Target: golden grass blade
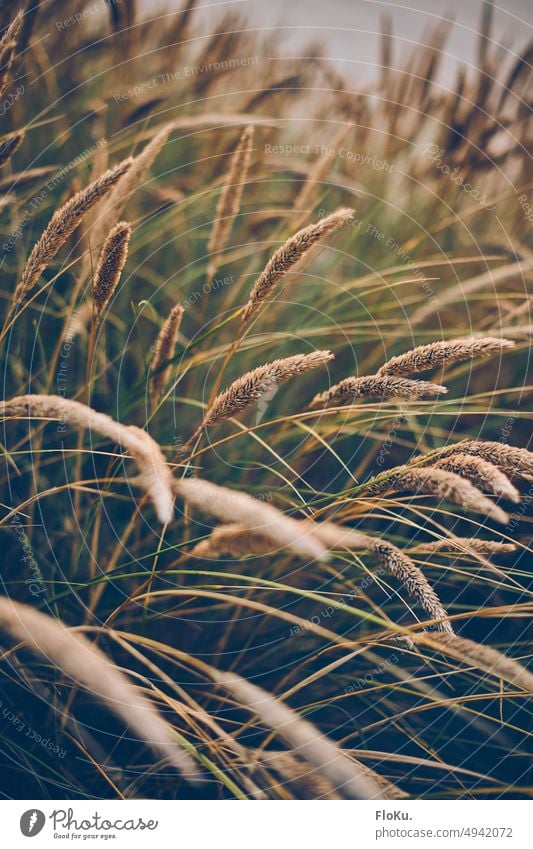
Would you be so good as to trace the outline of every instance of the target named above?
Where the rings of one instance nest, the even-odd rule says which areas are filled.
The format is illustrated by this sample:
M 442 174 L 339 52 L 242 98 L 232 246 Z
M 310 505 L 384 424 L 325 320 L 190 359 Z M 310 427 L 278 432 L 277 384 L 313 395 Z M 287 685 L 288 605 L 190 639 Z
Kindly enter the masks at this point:
M 324 236 L 340 228 L 353 218 L 354 210 L 347 208 L 343 208 L 300 230 L 286 241 L 284 245 L 275 252 L 254 284 L 248 301 L 242 314 L 242 322 L 247 321 L 259 308 L 270 294 L 276 284 L 286 273 L 295 268 L 296 264 L 306 256 L 314 245 Z
M 170 522 L 173 515 L 174 499 L 172 491 L 172 476 L 159 446 L 147 433 L 134 426 L 123 425 L 110 417 L 76 401 L 52 395 L 36 395 L 19 396 L 10 400 L 0 402 L 0 415 L 6 417 L 42 418 L 56 420 L 81 428 L 96 431 L 126 449 L 136 461 L 141 475 L 133 481 L 143 487 L 151 499 L 159 519 L 164 525 Z
M 309 405 L 310 409 L 324 406 L 351 403 L 358 398 L 377 398 L 384 400 L 391 398 L 401 398 L 411 400 L 415 400 L 427 395 L 435 395 L 444 394 L 448 391 L 444 386 L 425 381 L 404 379 L 405 378 L 371 375 L 357 378 L 353 377 L 346 378 L 326 391 L 316 395 Z
M 62 207 L 55 212 L 42 235 L 32 250 L 22 276 L 15 290 L 14 297 L 15 305 L 21 302 L 28 292 L 35 286 L 43 271 L 51 260 L 58 252 L 79 224 L 86 213 L 109 192 L 120 179 L 132 166 L 132 158 L 127 158 L 93 182 L 86 188 L 75 195 Z
M 196 764 L 186 751 L 180 747 L 170 727 L 163 719 L 152 704 L 106 656 L 83 635 L 67 628 L 60 622 L 24 604 L 0 596 L 0 627 L 14 640 L 23 642 L 36 654 L 55 665 L 60 671 L 100 699 L 103 703 L 133 729 L 137 736 L 166 758 L 190 781 L 202 780 Z
M 320 772 L 336 791 L 341 793 L 344 797 L 355 799 L 379 799 L 386 798 L 385 790 L 373 777 L 367 767 L 364 771 L 357 762 L 347 757 L 338 747 L 307 720 L 300 716 L 284 703 L 261 688 L 232 673 L 217 672 L 216 681 L 243 705 L 249 708 L 290 745 L 298 756 L 303 756 Z
M 21 33 L 24 14 L 24 10 L 20 9 L 5 31 L 0 41 L 0 98 L 3 96 L 7 88 L 9 76 L 15 55 L 18 41 Z
M 23 130 L 18 132 L 13 133 L 10 135 L 0 143 L 0 168 L 9 160 L 19 147 L 24 139 L 25 133 Z
M 151 365 L 151 394 L 152 404 L 156 405 L 168 383 L 172 367 L 170 364 L 163 368 L 163 364 L 173 356 L 179 330 L 184 312 L 183 307 L 179 304 L 173 307 L 160 332 L 156 341 L 154 354 Z
M 417 347 L 401 355 L 391 358 L 377 372 L 378 376 L 392 375 L 399 376 L 405 376 L 424 371 L 435 369 L 448 363 L 462 361 L 478 357 L 487 357 L 515 347 L 515 343 L 510 340 L 486 336 L 488 337 L 480 337 L 460 338 L 447 341 L 440 341 Z
M 208 252 L 210 256 L 207 272 L 208 279 L 212 279 L 218 270 L 219 255 L 226 243 L 233 224 L 239 212 L 241 200 L 248 173 L 251 158 L 254 132 L 253 126 L 247 126 L 243 132 L 236 149 L 232 157 L 227 178 L 223 188 L 216 208 L 214 224 L 208 245 Z
M 95 241 L 98 245 L 103 238 L 103 234 L 109 230 L 120 216 L 128 201 L 137 189 L 141 186 L 148 171 L 155 161 L 158 155 L 164 146 L 174 126 L 174 122 L 169 122 L 160 129 L 138 155 L 131 159 L 131 166 L 114 188 L 101 209 L 101 213 L 95 227 L 96 232 Z

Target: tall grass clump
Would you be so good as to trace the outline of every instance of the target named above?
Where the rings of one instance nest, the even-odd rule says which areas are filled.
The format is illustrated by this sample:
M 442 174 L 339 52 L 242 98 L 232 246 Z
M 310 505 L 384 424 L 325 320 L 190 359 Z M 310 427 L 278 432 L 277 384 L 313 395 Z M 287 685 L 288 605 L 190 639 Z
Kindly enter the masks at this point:
M 449 27 L 442 24 L 406 54 L 385 23 L 377 72 L 366 82 L 345 75 L 316 41 L 292 52 L 273 32 L 257 31 L 234 9 L 203 19 L 194 1 L 152 19 L 124 0 L 62 29 L 79 4 L 59 1 L 0 8 L 0 87 L 4 112 L 0 141 L 2 441 L 0 528 L 4 556 L 0 597 L 0 700 L 7 713 L 37 733 L 21 736 L 14 721 L 2 726 L 0 790 L 14 798 L 402 799 L 525 798 L 532 795 L 523 771 L 531 750 L 527 701 L 533 690 L 527 634 L 531 615 L 530 534 L 533 475 L 529 365 L 531 258 L 528 89 L 532 46 L 511 53 L 491 27 L 491 3 L 485 3 L 477 60 L 446 76 L 439 69 Z

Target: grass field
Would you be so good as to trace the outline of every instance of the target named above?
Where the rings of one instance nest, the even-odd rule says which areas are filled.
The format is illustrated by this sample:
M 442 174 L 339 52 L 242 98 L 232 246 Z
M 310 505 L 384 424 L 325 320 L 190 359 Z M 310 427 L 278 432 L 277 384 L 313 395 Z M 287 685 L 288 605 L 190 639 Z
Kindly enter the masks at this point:
M 47 0 L 14 14 L 13 3 L 0 3 L 2 329 L 2 445 L 0 646 L 0 790 L 5 798 L 235 798 L 239 799 L 520 798 L 531 797 L 530 539 L 533 468 L 529 366 L 532 199 L 530 105 L 532 46 L 519 55 L 499 44 L 485 3 L 476 58 L 445 82 L 439 73 L 449 28 L 443 22 L 407 54 L 395 43 L 392 21 L 385 17 L 375 82 L 359 87 L 325 59 L 322 44 L 311 43 L 294 58 L 274 33 L 256 31 L 236 12 L 223 13 L 208 32 L 195 21 L 195 0 L 176 13 L 137 19 L 134 2 Z

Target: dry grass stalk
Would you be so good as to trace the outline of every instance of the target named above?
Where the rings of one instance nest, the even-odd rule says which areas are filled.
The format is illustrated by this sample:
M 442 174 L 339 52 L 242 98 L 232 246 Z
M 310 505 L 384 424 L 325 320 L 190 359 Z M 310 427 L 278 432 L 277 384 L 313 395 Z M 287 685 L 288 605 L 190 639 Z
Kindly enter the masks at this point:
M 525 259 L 520 261 L 514 261 L 497 268 L 491 268 L 487 271 L 466 281 L 462 280 L 457 284 L 448 287 L 435 298 L 431 299 L 410 316 L 410 327 L 422 324 L 430 316 L 451 304 L 468 302 L 474 294 L 488 288 L 493 294 L 497 291 L 501 291 L 500 286 L 515 277 L 522 279 L 533 269 L 533 257 L 529 256 Z M 472 108 L 480 108 L 474 104 Z M 471 138 L 468 143 L 472 143 Z
M 18 40 L 20 36 L 24 14 L 21 8 L 5 31 L 0 41 L 0 97 L 2 97 L 6 90 L 9 76 L 15 55 Z
M 257 752 L 258 765 L 266 767 L 269 771 L 273 770 L 281 777 L 283 788 L 293 794 L 293 798 L 310 799 L 342 800 L 342 795 L 336 792 L 329 781 L 306 761 L 298 757 L 294 753 L 286 751 L 265 751 Z
M 378 376 L 390 375 L 405 376 L 423 371 L 432 370 L 448 363 L 462 361 L 477 357 L 488 357 L 514 347 L 515 343 L 510 340 L 488 336 L 477 338 L 473 337 L 456 339 L 448 341 L 443 340 L 426 345 L 417 347 L 401 355 L 391 358 L 377 372 Z
M 396 578 L 408 595 L 415 599 L 431 620 L 438 620 L 433 627 L 440 632 L 453 633 L 453 629 L 448 619 L 448 615 L 433 588 L 420 569 L 411 561 L 409 557 L 392 544 L 386 541 L 372 539 L 371 549 L 376 555 L 381 565 L 392 575 Z
M 212 280 L 218 268 L 219 255 L 226 243 L 233 224 L 239 212 L 242 195 L 248 172 L 251 158 L 254 130 L 253 126 L 248 126 L 243 132 L 231 160 L 228 176 L 223 188 L 216 208 L 215 219 L 208 245 L 210 259 L 207 270 L 207 278 Z
M 497 466 L 510 476 L 523 477 L 528 478 L 533 475 L 533 453 L 525 449 L 494 441 L 466 440 L 447 447 L 438 455 L 442 457 L 459 453 L 479 457 Z M 427 458 L 431 460 L 431 454 Z
M 451 539 L 443 539 L 430 541 L 419 545 L 411 549 L 411 553 L 429 553 L 448 552 L 452 553 L 470 551 L 481 555 L 502 554 L 516 552 L 516 545 L 512 543 L 506 543 L 495 540 L 490 540 L 475 538 L 466 538 L 456 537 Z
M 229 524 L 217 527 L 213 530 L 209 537 L 199 542 L 191 551 L 191 555 L 207 559 L 217 559 L 221 557 L 242 557 L 250 555 L 262 556 L 268 554 L 274 554 L 280 551 L 269 537 L 255 531 L 251 531 L 239 524 Z
M 173 128 L 174 124 L 170 121 L 161 128 L 139 154 L 132 159 L 131 167 L 116 186 L 107 199 L 95 227 L 96 232 L 95 241 L 99 245 L 103 238 L 103 234 L 116 222 L 133 193 L 142 185 L 145 175 L 156 159 L 167 140 Z
M 22 276 L 15 290 L 14 301 L 17 305 L 33 287 L 50 261 L 58 252 L 76 228 L 86 213 L 99 201 L 103 198 L 132 166 L 132 158 L 127 158 L 93 182 L 86 188 L 75 195 L 63 206 L 55 212 L 45 230 L 31 252 Z
M 273 542 L 275 546 L 288 548 L 305 558 L 326 559 L 326 547 L 317 539 L 308 526 L 303 523 L 286 516 L 274 507 L 244 493 L 219 486 L 207 481 L 195 478 L 182 478 L 174 481 L 174 492 L 199 510 L 206 512 L 224 522 L 237 522 L 246 530 L 263 535 Z
M 250 555 L 263 555 L 280 553 L 280 548 L 275 546 L 270 538 L 260 531 L 250 530 L 239 524 L 233 523 L 215 528 L 209 537 L 198 543 L 194 548 L 191 553 L 196 556 L 216 559 L 223 556 L 240 557 Z M 351 528 L 347 528 L 328 522 L 314 522 L 310 520 L 304 520 L 300 522 L 302 529 L 307 529 L 320 539 L 324 546 L 328 549 L 338 549 L 345 548 L 361 550 L 366 550 L 373 542 L 372 538 Z
M 426 644 L 455 658 L 516 686 L 533 695 L 533 675 L 518 662 L 495 649 L 475 642 L 469 639 L 454 635 L 431 633 L 412 635 L 414 640 Z
M 30 168 L 4 176 L 0 181 L 0 195 L 6 195 L 11 192 L 24 190 L 38 182 L 42 182 L 45 177 L 52 174 L 57 173 L 57 168 L 50 166 L 44 166 L 36 168 Z M 5 203 L 9 201 L 9 197 L 3 197 L 1 202 Z
M 228 388 L 217 396 L 207 411 L 197 433 L 205 428 L 213 426 L 232 417 L 241 412 L 249 406 L 271 392 L 287 380 L 313 369 L 327 364 L 333 357 L 332 352 L 319 350 L 308 354 L 300 354 L 267 363 L 243 375 L 232 383 Z
M 159 446 L 147 433 L 136 427 L 121 424 L 110 417 L 74 400 L 51 395 L 27 395 L 0 402 L 0 416 L 8 416 L 51 419 L 67 423 L 73 426 L 97 432 L 125 448 L 135 460 L 140 470 L 140 476 L 131 481 L 143 487 L 151 499 L 160 521 L 166 524 L 172 520 L 174 499 L 172 489 L 172 476 Z
M 391 472 L 391 476 L 370 486 L 368 491 L 373 494 L 390 489 L 409 491 L 434 495 L 443 501 L 448 500 L 462 507 L 487 516 L 503 524 L 508 523 L 508 515 L 479 491 L 466 479 L 456 474 L 441 469 L 406 466 L 401 466 Z
M 0 168 L 7 162 L 20 146 L 25 136 L 25 131 L 21 131 L 13 133 L 0 143 Z
M 188 36 L 189 32 L 189 24 L 199 0 L 187 0 L 184 6 L 176 15 L 176 22 L 172 30 L 168 43 L 176 44 Z
M 152 704 L 106 656 L 82 634 L 69 629 L 60 622 L 26 605 L 0 597 L 0 626 L 13 640 L 27 644 L 32 651 L 57 667 L 63 675 L 67 675 L 94 695 L 131 727 L 137 736 L 170 761 L 189 780 L 198 780 L 200 776 L 196 765 L 190 756 L 179 745 L 170 727 L 163 719 Z
M 259 764 L 275 770 L 283 780 L 283 786 L 300 798 L 309 800 L 321 799 L 342 800 L 342 795 L 335 790 L 325 776 L 318 771 L 310 767 L 309 763 L 298 757 L 293 752 L 264 750 L 257 753 Z M 359 761 L 356 762 L 362 772 L 383 789 L 384 797 L 388 799 L 402 799 L 408 796 L 404 791 Z
M 459 452 L 443 458 L 435 463 L 435 467 L 465 477 L 480 488 L 486 489 L 495 495 L 516 502 L 520 500 L 519 492 L 500 469 L 492 463 L 479 457 Z
M 242 314 L 242 322 L 247 321 L 259 308 L 270 294 L 276 283 L 302 259 L 306 256 L 315 244 L 324 236 L 336 230 L 353 218 L 354 210 L 347 208 L 341 208 L 335 212 L 300 230 L 286 241 L 284 245 L 275 252 L 254 284 L 251 294 Z
M 316 395 L 309 406 L 312 408 L 343 403 L 350 403 L 357 398 L 378 398 L 383 400 L 390 398 L 400 398 L 416 400 L 426 395 L 439 395 L 447 392 L 446 387 L 429 382 L 395 377 L 380 377 L 372 375 L 357 378 L 353 377 L 346 378 L 326 391 Z
M 365 550 L 372 547 L 375 541 L 373 537 L 349 527 L 339 525 L 333 522 L 327 521 L 316 522 L 311 520 L 304 520 L 306 524 L 313 528 L 315 534 L 328 549 L 333 550 L 347 549 L 354 550 Z
M 129 242 L 131 237 L 132 227 L 128 222 L 119 222 L 111 231 L 105 241 L 100 255 L 93 282 L 93 298 L 96 318 L 99 318 L 112 297 L 117 287 L 121 273 L 127 259 Z
M 351 550 L 370 550 L 376 555 L 380 564 L 392 575 L 396 578 L 408 595 L 417 601 L 430 619 L 441 620 L 434 626 L 438 630 L 453 632 L 452 626 L 448 621 L 448 615 L 426 577 L 405 553 L 389 542 L 349 528 L 328 521 L 324 522 L 312 522 L 313 532 L 324 545 L 331 549 L 347 548 Z
M 386 798 L 385 790 L 374 778 L 368 769 L 363 770 L 359 764 L 348 757 L 338 747 L 307 720 L 300 716 L 283 702 L 250 682 L 232 673 L 217 672 L 215 680 L 243 705 L 247 706 L 292 747 L 296 755 L 301 756 L 308 760 L 336 791 L 350 799 L 381 799 Z
M 154 355 L 151 364 L 151 398 L 154 405 L 158 402 L 168 383 L 172 367 L 169 363 L 165 368 L 164 365 L 174 354 L 178 334 L 184 312 L 183 307 L 179 304 L 173 307 L 160 332 L 156 341 Z
M 441 620 L 435 627 L 447 631 L 452 631 L 447 614 L 435 592 L 422 572 L 407 556 L 392 544 L 375 538 L 351 528 L 343 527 L 331 522 L 316 522 L 309 520 L 298 521 L 302 534 L 306 528 L 328 549 L 370 550 L 376 554 L 380 563 L 395 577 L 410 596 L 415 598 L 430 619 Z M 198 543 L 191 552 L 194 556 L 216 559 L 223 556 L 236 557 L 251 555 L 263 556 L 280 553 L 279 543 L 277 548 L 262 529 L 248 529 L 240 523 L 224 526 L 214 529 L 209 538 Z
M 296 211 L 296 217 L 292 226 L 299 227 L 308 214 L 310 204 L 319 192 L 323 182 L 335 163 L 337 151 L 346 139 L 348 135 L 354 127 L 350 124 L 349 125 L 341 126 L 331 142 L 331 148 L 335 151 L 333 155 L 328 151 L 321 156 L 311 165 L 307 177 L 300 190 L 294 202 L 294 208 Z

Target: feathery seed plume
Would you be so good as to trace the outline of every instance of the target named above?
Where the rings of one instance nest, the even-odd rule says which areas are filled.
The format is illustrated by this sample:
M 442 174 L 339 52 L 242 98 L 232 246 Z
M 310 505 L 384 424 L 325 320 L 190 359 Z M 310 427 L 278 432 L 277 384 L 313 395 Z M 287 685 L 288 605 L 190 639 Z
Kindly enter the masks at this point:
M 196 545 L 191 553 L 196 556 L 206 557 L 215 559 L 224 556 L 239 557 L 252 554 L 259 555 L 283 553 L 283 550 L 277 549 L 271 540 L 261 532 L 249 530 L 241 525 L 232 523 L 215 528 L 207 539 L 203 540 Z M 309 519 L 301 520 L 302 530 L 308 529 L 329 549 L 338 549 L 345 548 L 366 550 L 372 542 L 372 538 L 365 534 L 352 529 L 329 522 L 315 522 Z
M 316 522 L 309 520 L 303 520 L 296 523 L 301 527 L 300 535 L 307 529 L 329 550 L 346 548 L 352 550 L 369 550 L 376 554 L 379 561 L 399 582 L 408 594 L 418 602 L 430 619 L 441 620 L 434 627 L 448 631 L 452 631 L 448 616 L 437 595 L 420 569 L 399 549 L 391 543 L 380 540 L 351 528 L 338 525 L 332 522 Z M 277 550 L 272 537 L 268 537 L 260 527 L 249 530 L 242 523 L 223 526 L 214 529 L 209 538 L 198 543 L 191 553 L 195 556 L 213 559 L 225 556 L 240 557 L 252 554 L 260 556 L 280 553 L 279 544 Z
M 510 340 L 488 336 L 477 338 L 473 337 L 456 339 L 447 341 L 443 340 L 417 347 L 403 354 L 394 357 L 387 361 L 377 372 L 377 376 L 391 375 L 404 376 L 423 371 L 435 369 L 446 363 L 462 361 L 477 357 L 488 357 L 514 347 L 515 343 Z
M 258 765 L 273 770 L 281 777 L 283 788 L 291 791 L 297 798 L 308 799 L 315 799 L 341 800 L 343 796 L 335 791 L 330 782 L 313 767 L 309 762 L 302 759 L 292 752 L 280 750 L 258 750 L 256 754 Z
M 174 493 L 197 508 L 214 516 L 223 522 L 237 522 L 248 531 L 265 536 L 279 547 L 288 547 L 304 558 L 326 559 L 326 548 L 314 535 L 311 528 L 305 524 L 286 516 L 276 508 L 246 494 L 196 478 L 174 479 Z
M 131 167 L 132 163 L 131 158 L 127 158 L 72 197 L 67 203 L 55 212 L 45 230 L 35 245 L 28 260 L 22 276 L 15 290 L 14 301 L 17 305 L 33 287 L 50 261 L 58 252 L 76 228 L 84 216 L 96 203 L 102 199 Z
M 0 627 L 14 640 L 25 643 L 36 654 L 51 662 L 63 673 L 95 695 L 111 710 L 129 725 L 138 737 L 171 761 L 188 780 L 197 781 L 201 778 L 195 763 L 186 751 L 179 746 L 170 727 L 159 714 L 153 705 L 107 657 L 103 652 L 87 639 L 84 635 L 66 627 L 60 622 L 28 605 L 0 596 Z
M 485 489 L 497 496 L 505 498 L 515 502 L 519 502 L 520 496 L 518 491 L 500 469 L 492 463 L 476 456 L 458 452 L 437 461 L 434 467 L 465 477 L 481 489 Z
M 452 635 L 435 632 L 411 635 L 415 642 L 421 642 L 437 650 L 445 653 L 471 666 L 475 666 L 493 676 L 519 687 L 529 693 L 533 694 L 533 674 L 516 661 L 493 648 L 453 634 Z
M 166 524 L 172 519 L 174 500 L 172 489 L 172 476 L 159 446 L 146 432 L 134 426 L 123 425 L 110 417 L 74 400 L 52 395 L 36 395 L 18 396 L 9 400 L 0 402 L 0 416 L 8 416 L 51 419 L 67 423 L 76 427 L 95 431 L 124 447 L 136 461 L 141 474 L 135 481 L 145 488 L 153 503 L 160 521 Z
M 413 466 L 402 466 L 392 470 L 391 476 L 374 484 L 370 483 L 368 492 L 373 494 L 391 489 L 409 491 L 434 495 L 442 500 L 448 500 L 474 512 L 481 513 L 503 524 L 508 523 L 508 515 L 472 485 L 469 480 L 451 472 L 441 469 Z
M 265 766 L 276 771 L 283 780 L 283 786 L 297 794 L 297 798 L 308 799 L 320 799 L 343 800 L 342 788 L 334 789 L 326 777 L 317 769 L 301 758 L 294 752 L 278 750 L 262 750 L 256 752 L 256 759 L 261 766 Z M 405 799 L 408 795 L 398 787 L 359 761 L 355 761 L 362 772 L 382 788 L 385 799 Z
M 248 529 L 238 524 L 227 524 L 214 528 L 209 537 L 197 543 L 191 551 L 191 555 L 201 558 L 210 559 L 217 559 L 223 557 L 239 557 L 251 555 L 262 555 L 280 553 L 280 548 L 276 546 L 268 536 Z
M 167 385 L 172 367 L 170 364 L 163 368 L 163 364 L 173 357 L 177 338 L 184 310 L 180 303 L 172 308 L 168 317 L 162 327 L 155 344 L 155 350 L 151 365 L 151 393 L 152 403 L 156 405 Z
M 446 387 L 426 381 L 412 380 L 396 377 L 370 375 L 358 378 L 354 377 L 346 378 L 326 391 L 316 395 L 310 404 L 309 408 L 315 408 L 325 405 L 331 405 L 343 403 L 350 403 L 357 398 L 378 398 L 382 399 L 393 398 L 418 399 L 425 395 L 435 395 L 447 393 Z
M 252 403 L 260 399 L 291 378 L 323 365 L 334 358 L 331 352 L 318 350 L 308 354 L 300 354 L 267 363 L 243 375 L 232 383 L 228 388 L 217 396 L 205 414 L 202 422 L 188 441 L 189 445 L 205 429 L 228 419 L 241 412 Z
M 394 576 L 409 595 L 415 599 L 430 619 L 440 620 L 433 627 L 439 632 L 453 633 L 453 629 L 448 619 L 448 615 L 435 591 L 423 573 L 411 560 L 405 553 L 388 541 L 369 538 L 371 542 L 371 549 L 376 555 L 380 563 L 390 574 Z
M 269 295 L 278 281 L 302 259 L 321 238 L 327 234 L 336 230 L 353 218 L 354 210 L 347 208 L 343 208 L 300 230 L 286 241 L 284 245 L 275 252 L 254 284 L 248 301 L 242 314 L 242 322 L 246 321 L 254 314 Z
M 419 545 L 411 549 L 411 553 L 414 553 L 463 552 L 467 549 L 477 554 L 486 555 L 502 553 L 502 554 L 514 552 L 516 549 L 516 545 L 511 543 L 475 538 L 466 538 L 456 537 L 451 539 L 442 539 L 430 541 Z
M 300 716 L 286 704 L 261 688 L 235 674 L 217 671 L 215 679 L 242 704 L 253 710 L 268 726 L 276 731 L 299 755 L 304 757 L 320 771 L 334 788 L 350 799 L 379 799 L 387 797 L 384 788 L 374 780 L 373 775 L 368 768 L 363 771 L 357 762 L 347 757 L 338 747 L 307 720 Z
M 112 297 L 117 287 L 121 273 L 127 258 L 129 243 L 132 231 L 131 225 L 127 222 L 119 222 L 111 231 L 105 241 L 100 255 L 93 282 L 93 297 L 96 317 L 99 318 Z
M 242 195 L 248 172 L 251 158 L 254 130 L 253 126 L 248 126 L 243 132 L 236 149 L 232 157 L 227 178 L 223 188 L 216 208 L 215 219 L 208 245 L 208 250 L 210 257 L 207 273 L 209 279 L 213 278 L 218 268 L 219 255 L 226 243 L 232 226 L 239 211 Z
M 494 441 L 465 440 L 447 447 L 439 453 L 439 457 L 444 457 L 450 454 L 461 453 L 480 457 L 497 466 L 510 476 L 530 478 L 533 474 L 533 453 L 525 449 Z M 431 454 L 427 458 L 431 461 Z

